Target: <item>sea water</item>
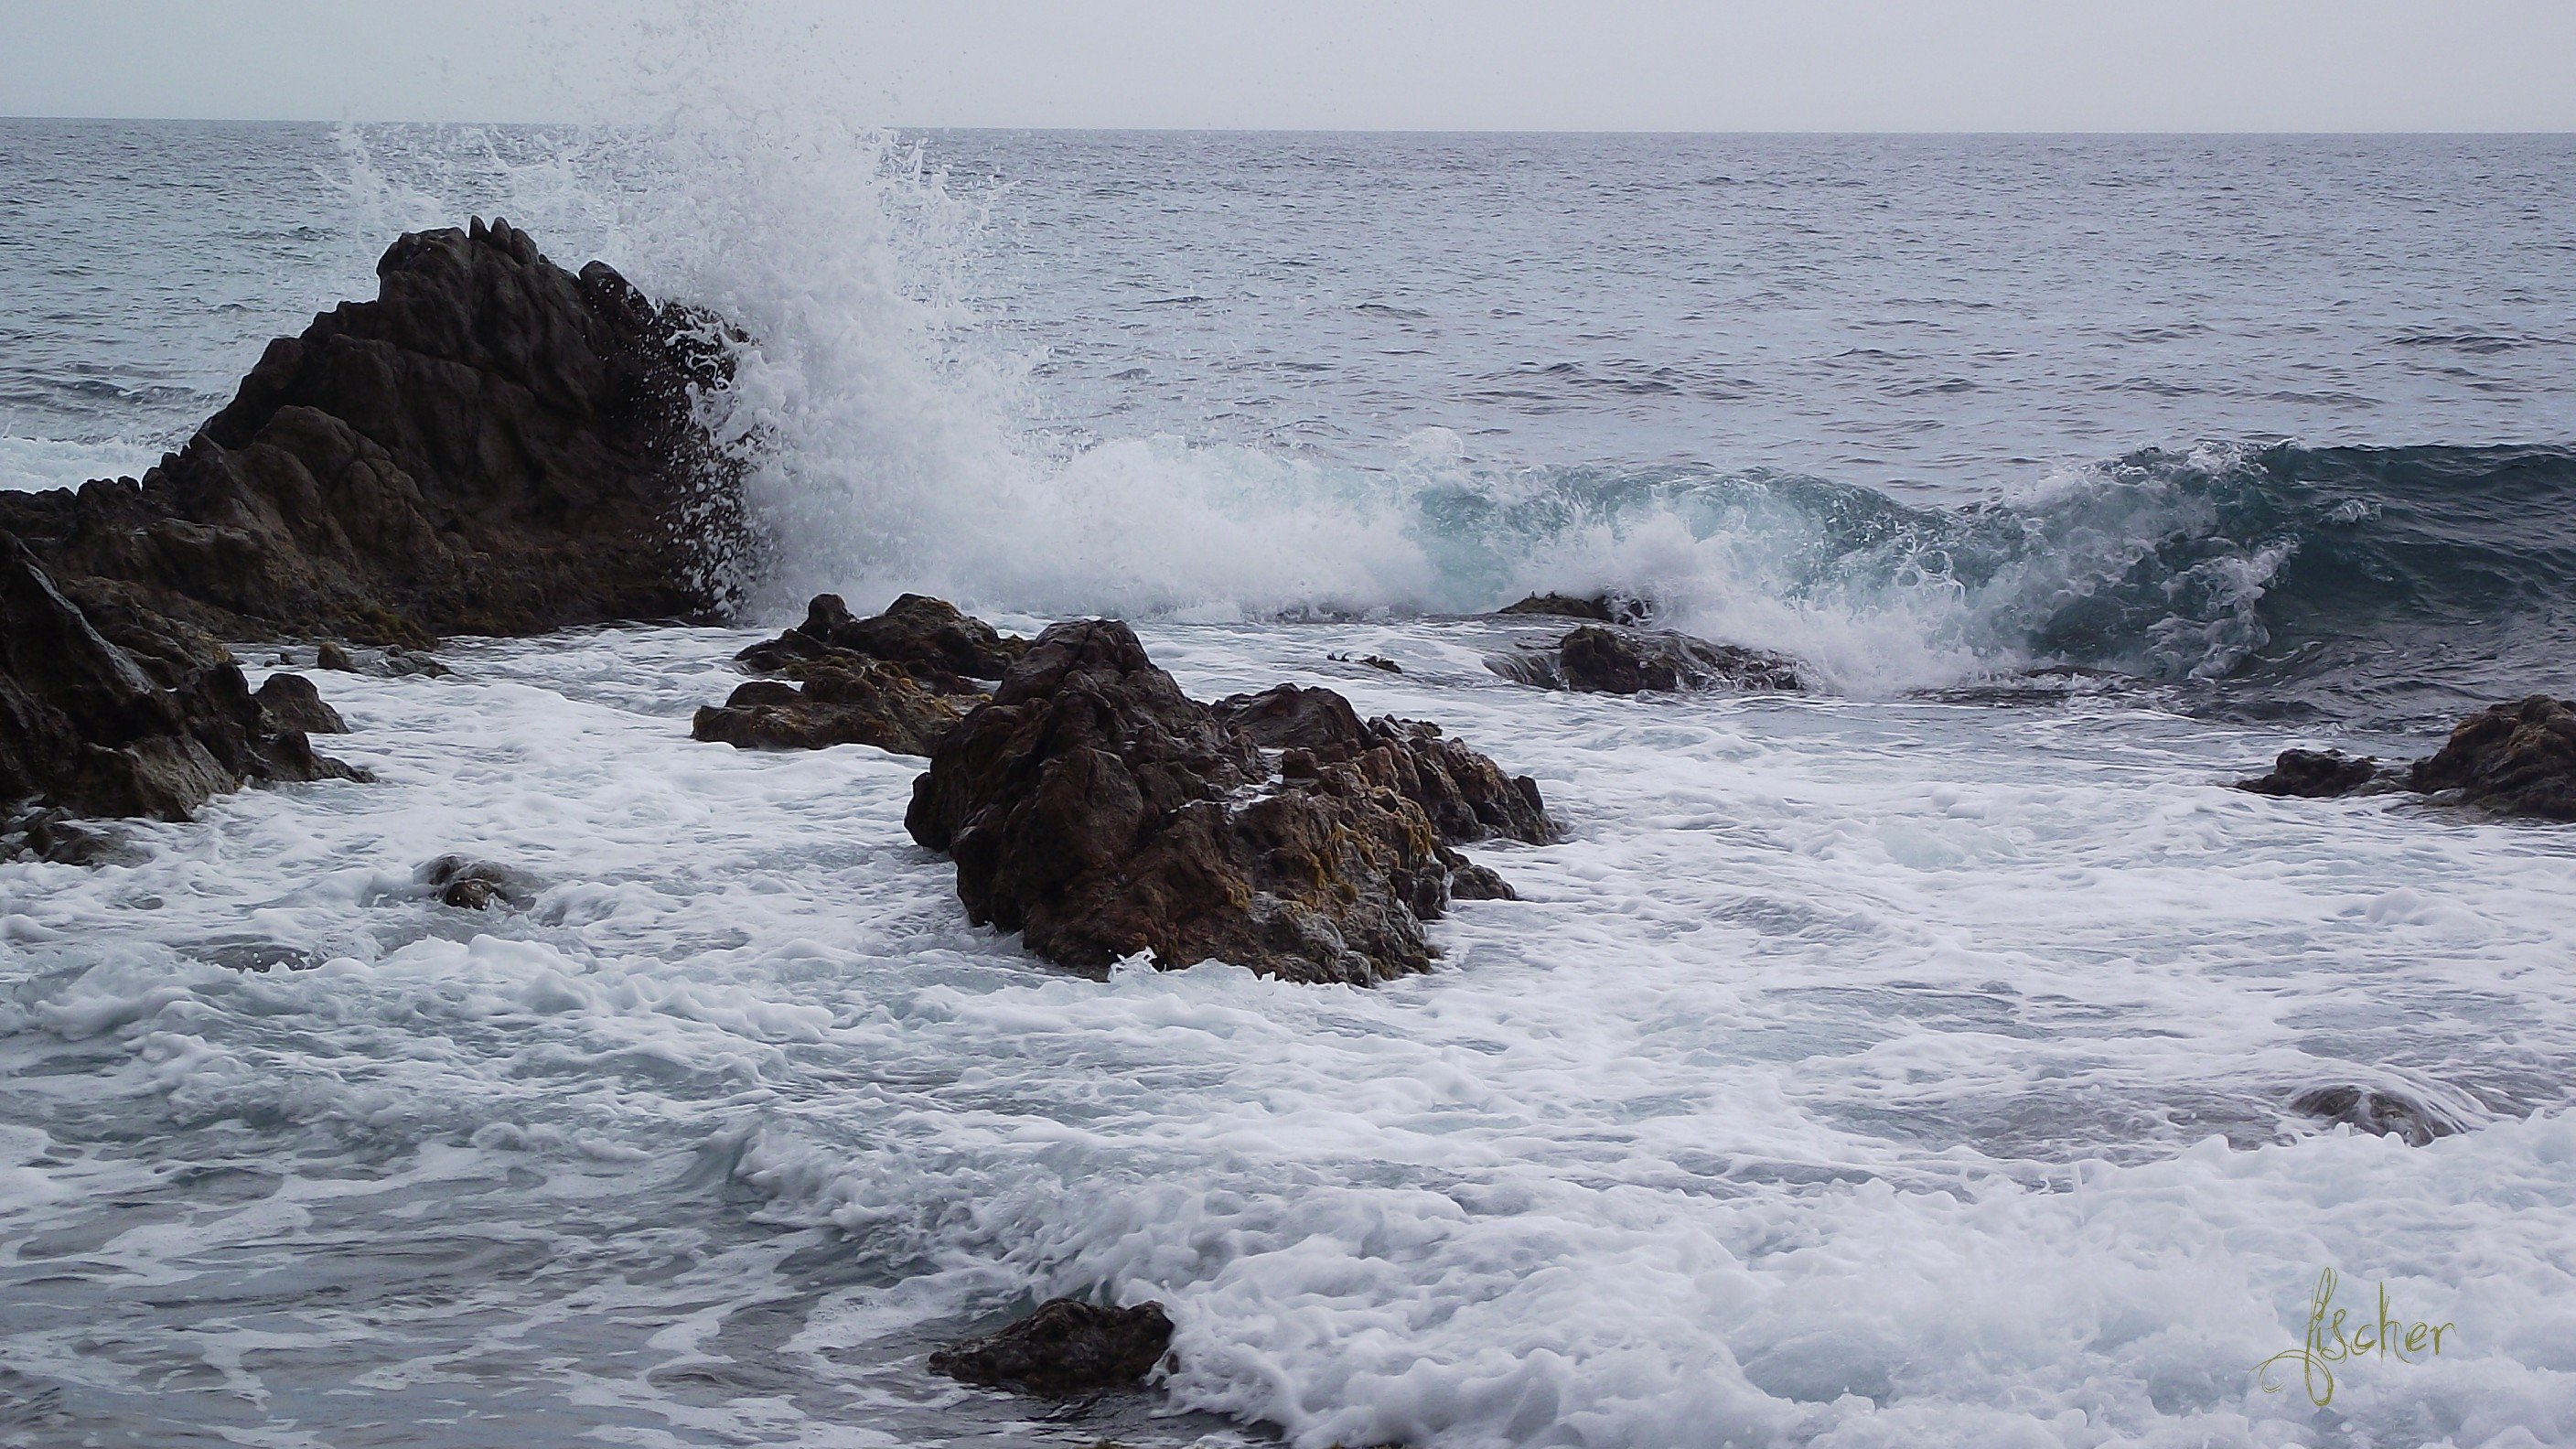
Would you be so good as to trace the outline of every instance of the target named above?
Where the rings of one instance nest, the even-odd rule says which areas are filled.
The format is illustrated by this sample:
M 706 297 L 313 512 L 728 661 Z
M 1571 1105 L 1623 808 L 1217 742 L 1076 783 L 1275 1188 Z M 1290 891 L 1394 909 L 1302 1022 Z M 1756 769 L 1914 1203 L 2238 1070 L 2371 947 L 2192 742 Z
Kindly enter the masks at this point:
M 449 643 L 450 678 L 317 677 L 354 730 L 325 746 L 378 778 L 241 792 L 187 824 L 126 824 L 106 865 L 0 864 L 0 1441 L 13 1444 L 1294 1445 L 2543 1445 L 2576 1441 L 2576 839 L 2397 798 L 2278 802 L 2225 788 L 2291 743 L 2420 755 L 2462 710 L 2531 691 L 2576 692 L 2576 149 L 2560 138 L 1900 138 L 935 134 L 903 137 L 772 113 L 575 131 L 0 122 L 0 468 L 13 488 L 140 472 L 222 402 L 267 339 L 352 296 L 394 230 L 504 213 L 567 264 L 603 255 L 655 291 L 725 309 L 756 338 L 708 418 L 755 463 L 737 623 Z M 1076 613 L 1120 613 L 1197 698 L 1298 680 L 1443 727 L 1541 784 L 1566 842 L 1478 847 L 1524 899 L 1464 905 L 1435 927 L 1437 971 L 1372 991 L 1280 985 L 1223 964 L 1074 976 L 965 921 L 948 868 L 901 829 L 917 761 L 860 747 L 773 755 L 691 743 L 686 717 L 739 682 L 729 658 L 828 587 L 865 609 L 920 587 L 1025 631 Z M 1546 626 L 1474 617 L 1533 588 L 1647 593 L 1679 627 L 1801 655 L 1824 687 L 1806 696 L 1543 695 L 1481 662 Z M 924 1353 L 1060 1293 L 1167 1306 L 1176 1366 L 1154 1393 L 1054 1406 L 928 1376 Z M 2331 1268 L 2350 1307 L 2452 1325 L 2440 1353 L 2339 1362 L 2329 1403 L 2259 1363 L 2307 1342 L 2310 1292 Z M 2466 1129 L 2424 1145 L 2319 1128 L 2290 1099 L 2333 1084 L 2400 1092 Z M 452 851 L 524 872 L 534 904 L 485 915 L 438 906 L 418 867 Z

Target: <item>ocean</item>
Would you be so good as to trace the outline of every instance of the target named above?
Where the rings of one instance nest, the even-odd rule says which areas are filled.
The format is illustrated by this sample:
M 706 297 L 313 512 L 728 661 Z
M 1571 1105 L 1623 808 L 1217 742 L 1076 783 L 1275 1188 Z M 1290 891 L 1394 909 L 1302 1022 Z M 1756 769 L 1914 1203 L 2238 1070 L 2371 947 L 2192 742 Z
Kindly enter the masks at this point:
M 378 778 L 243 791 L 185 824 L 128 823 L 111 864 L 0 863 L 0 1443 L 15 1445 L 1815 1445 L 2542 1445 L 2576 1442 L 2576 836 L 2396 797 L 2274 801 L 2225 788 L 2292 744 L 2416 757 L 2472 708 L 2576 687 L 2576 142 L 2563 137 L 1883 137 L 874 132 L 788 111 L 711 107 L 665 127 L 476 129 L 0 120 L 0 487 L 138 474 L 224 402 L 268 340 L 373 287 L 372 262 L 399 230 L 504 214 L 566 265 L 603 256 L 651 292 L 719 309 L 753 337 L 709 421 L 754 461 L 734 620 L 445 644 L 449 678 L 317 677 L 355 731 L 328 747 Z M 771 755 L 691 742 L 687 717 L 740 682 L 729 659 L 830 588 L 865 613 L 920 589 L 1023 632 L 1084 613 L 1122 616 L 1198 699 L 1298 680 L 1443 728 L 1540 783 L 1566 842 L 1478 848 L 1524 899 L 1465 905 L 1433 928 L 1438 970 L 1373 990 L 1285 985 L 1225 965 L 1068 974 L 964 919 L 949 867 L 902 831 L 916 761 L 861 747 Z M 1816 692 L 1612 697 L 1531 691 L 1482 661 L 1545 626 L 1485 613 L 1533 590 L 1646 595 L 1676 628 L 1799 656 Z M 1049 1405 L 930 1377 L 926 1351 L 1063 1292 L 1170 1310 L 1177 1367 L 1152 1393 Z M 2320 1272 L 2454 1331 L 2439 1354 L 2339 1362 L 2328 1403 L 2257 1367 L 2304 1339 Z M 2321 1126 L 2289 1104 L 2331 1085 L 2400 1092 L 2462 1130 L 2420 1145 Z M 524 871 L 535 905 L 495 916 L 441 908 L 415 872 L 454 851 Z

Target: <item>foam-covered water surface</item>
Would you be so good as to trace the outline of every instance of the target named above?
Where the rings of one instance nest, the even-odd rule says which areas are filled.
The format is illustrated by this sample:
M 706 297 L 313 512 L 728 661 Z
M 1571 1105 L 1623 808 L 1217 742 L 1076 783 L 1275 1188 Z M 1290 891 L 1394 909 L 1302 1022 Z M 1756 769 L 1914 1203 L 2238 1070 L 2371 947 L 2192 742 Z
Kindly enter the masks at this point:
M 439 646 L 452 678 L 314 675 L 355 731 L 319 743 L 376 776 L 221 797 L 193 824 L 118 823 L 98 865 L 0 861 L 0 1445 L 539 1445 L 2009 1446 L 2535 1446 L 2576 1442 L 2576 837 L 2400 795 L 2278 801 L 2225 788 L 2292 744 L 2418 757 L 2468 708 L 2576 684 L 2576 250 L 2565 243 L 2576 156 L 2566 137 L 1791 137 L 888 133 L 759 7 L 690 4 L 565 43 L 631 52 L 635 104 L 596 125 L 425 128 L 0 121 L 0 488 L 140 473 L 221 404 L 270 338 L 351 297 L 396 232 L 493 215 L 743 328 L 730 387 L 697 401 L 746 479 L 751 546 L 727 561 L 741 628 L 629 627 Z M 1123 615 L 1196 698 L 1302 680 L 1446 729 L 1542 784 L 1565 841 L 1472 848 L 1521 892 L 1437 922 L 1440 969 L 1372 991 L 1285 985 L 1225 965 L 1068 974 L 965 922 L 950 868 L 902 829 L 917 762 L 858 747 L 772 755 L 689 741 L 689 714 L 741 682 L 730 656 L 828 588 L 863 610 L 923 589 L 1025 634 L 1070 615 Z M 1657 623 L 1797 657 L 1813 694 L 1595 697 L 1511 685 L 1484 658 L 1564 624 L 1478 615 L 1528 591 L 1645 597 Z M 1049 1404 L 929 1376 L 926 1352 L 1060 1293 L 1169 1306 L 1176 1367 L 1138 1393 Z M 2335 1392 L 2257 1366 L 2304 1343 L 2325 1270 L 2355 1305 L 2447 1327 L 2438 1353 L 2334 1361 Z M 453 853 L 501 867 L 524 903 L 480 913 L 440 905 L 423 867 Z M 2422 1143 L 2327 1127 L 2299 1101 L 2395 1102 Z
M 1543 696 L 1481 672 L 1493 624 L 1152 627 L 1147 644 L 1201 698 L 1291 678 L 1342 688 L 1362 709 L 1431 717 L 1540 782 L 1571 832 L 1563 845 L 1483 849 L 1526 899 L 1465 905 L 1436 929 L 1442 969 L 1378 991 L 1285 986 L 1221 965 L 1076 978 L 963 921 L 942 862 L 901 832 L 915 762 L 856 747 L 781 756 L 690 743 L 685 712 L 728 687 L 739 630 L 620 630 L 454 649 L 452 679 L 320 676 L 355 732 L 330 743 L 380 779 L 240 794 L 191 825 L 128 825 L 114 864 L 0 866 L 1 1005 L 0 1356 L 7 1442 L 479 1443 L 588 1434 L 659 1443 L 1206 1442 L 1240 1432 L 1142 1399 L 1066 1416 L 925 1376 L 926 1348 L 1057 1291 L 1166 1302 L 1180 1328 L 1169 1405 L 1274 1424 L 1297 1444 L 2552 1442 L 2576 1426 L 2564 1341 L 2576 1246 L 2576 1131 L 2564 1082 L 2576 1021 L 2564 959 L 2576 849 L 2551 833 L 2409 804 L 2276 802 L 2218 788 L 2276 741 L 2118 701 L 2025 708 L 1827 699 Z M 2255 1387 L 2254 1363 L 2297 1342 L 2320 1265 L 2460 1329 L 2437 1361 L 2353 1367 L 2329 1412 Z M 2330 1083 L 2387 1087 L 2446 1103 L 2476 1128 L 2423 1146 L 2316 1130 L 2287 1101 Z M 449 851 L 513 867 L 535 884 L 527 910 L 482 915 L 437 905 L 415 868 Z M 1327 661 L 1350 649 L 1393 657 L 1402 676 Z

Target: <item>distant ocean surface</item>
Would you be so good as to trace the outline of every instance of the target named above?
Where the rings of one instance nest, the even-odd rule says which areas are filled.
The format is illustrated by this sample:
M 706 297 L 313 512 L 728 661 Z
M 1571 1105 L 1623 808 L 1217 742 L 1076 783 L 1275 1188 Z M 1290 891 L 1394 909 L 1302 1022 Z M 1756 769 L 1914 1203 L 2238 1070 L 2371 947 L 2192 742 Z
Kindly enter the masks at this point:
M 2273 802 L 2221 788 L 2292 743 L 2421 755 L 2462 712 L 2534 691 L 2576 695 L 2576 140 L 2564 137 L 1711 137 L 859 132 L 758 114 L 653 131 L 0 121 L 0 488 L 139 474 L 224 402 L 269 339 L 373 288 L 373 261 L 398 230 L 505 214 L 566 265 L 604 256 L 650 290 L 720 309 L 755 338 L 719 424 L 759 455 L 752 507 L 771 546 L 737 629 L 638 628 L 448 646 L 454 680 L 324 678 L 377 782 L 241 794 L 189 825 L 133 825 L 122 865 L 0 864 L 0 1444 L 1588 1445 L 2534 1445 L 2576 1442 L 2576 836 L 2393 801 Z M 1492 856 L 1523 895 L 1441 923 L 1442 970 L 1374 993 L 1278 985 L 1220 965 L 1080 980 L 963 921 L 947 870 L 900 829 L 914 762 L 855 747 L 780 757 L 690 743 L 686 716 L 736 682 L 728 658 L 825 588 L 868 610 L 918 588 L 1026 630 L 1079 612 L 1123 615 L 1197 698 L 1300 679 L 1447 729 L 1541 783 L 1572 839 Z M 1535 589 L 1646 595 L 1675 627 L 1808 660 L 1816 696 L 1540 695 L 1481 667 L 1511 631 L 1478 615 Z M 922 1353 L 1058 1291 L 1170 1306 L 1182 1365 L 1161 1396 L 1051 1412 L 926 1376 Z M 2353 1364 L 2330 1406 L 2256 1385 L 2325 1267 L 2460 1331 L 2437 1360 Z M 2401 1091 L 2470 1129 L 2423 1146 L 2320 1130 L 2286 1103 L 2330 1084 Z M 416 888 L 414 867 L 452 849 L 502 858 L 545 884 L 532 910 L 462 923 Z

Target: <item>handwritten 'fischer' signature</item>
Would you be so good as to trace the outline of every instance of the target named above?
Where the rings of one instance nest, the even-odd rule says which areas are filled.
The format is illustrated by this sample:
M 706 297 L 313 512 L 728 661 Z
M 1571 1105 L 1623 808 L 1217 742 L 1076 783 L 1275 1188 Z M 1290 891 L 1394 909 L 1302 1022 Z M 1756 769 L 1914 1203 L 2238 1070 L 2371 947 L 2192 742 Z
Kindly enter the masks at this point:
M 2274 1379 L 2295 1364 L 2306 1394 L 2319 1408 L 2329 1406 L 2337 1386 L 2332 1364 L 2352 1362 L 2373 1354 L 2411 1364 L 2442 1353 L 2445 1333 L 2457 1331 L 2455 1323 L 2400 1322 L 2392 1315 L 2386 1285 L 2376 1285 L 2376 1316 L 2347 1325 L 2353 1314 L 2333 1304 L 2340 1281 L 2332 1268 L 2321 1271 L 2312 1294 L 2304 1345 L 2276 1354 L 2257 1365 L 2259 1386 L 2267 1393 L 2281 1393 L 2287 1385 Z

